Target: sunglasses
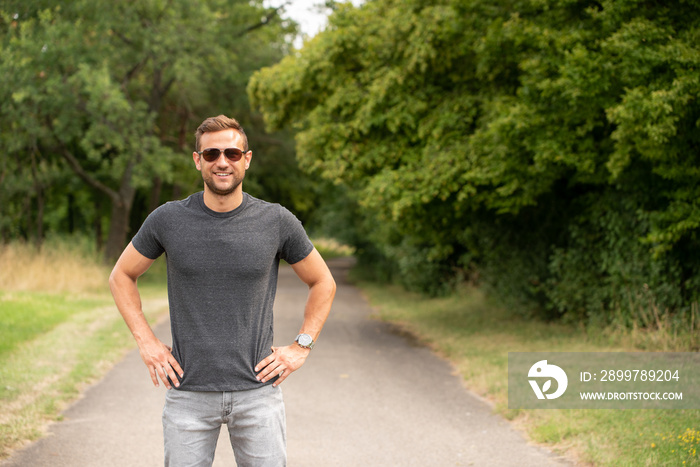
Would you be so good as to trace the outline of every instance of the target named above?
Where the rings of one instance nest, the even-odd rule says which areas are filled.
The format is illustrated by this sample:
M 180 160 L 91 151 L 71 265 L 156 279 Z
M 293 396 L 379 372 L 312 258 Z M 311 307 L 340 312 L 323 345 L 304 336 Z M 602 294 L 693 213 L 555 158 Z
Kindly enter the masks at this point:
M 214 162 L 219 158 L 222 151 L 217 148 L 208 148 L 201 151 L 196 152 L 201 156 L 208 162 Z M 247 151 L 243 151 L 237 148 L 228 148 L 223 150 L 224 155 L 232 162 L 236 162 L 240 160 Z

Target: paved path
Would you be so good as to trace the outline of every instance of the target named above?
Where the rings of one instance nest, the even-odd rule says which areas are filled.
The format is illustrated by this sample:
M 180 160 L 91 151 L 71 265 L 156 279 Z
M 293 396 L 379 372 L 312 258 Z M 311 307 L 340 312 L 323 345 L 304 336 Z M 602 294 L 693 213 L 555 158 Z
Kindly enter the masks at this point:
M 358 291 L 344 280 L 348 263 L 340 261 L 330 263 L 339 286 L 331 316 L 316 347 L 305 365 L 282 385 L 287 408 L 289 466 L 422 466 L 559 466 L 568 464 L 545 450 L 528 444 L 505 420 L 492 414 L 488 406 L 464 389 L 449 365 L 429 351 L 392 332 L 389 325 L 369 318 L 371 310 Z M 5 461 L 1 466 L 76 466 L 80 467 L 135 466 L 163 466 L 162 439 L 160 418 L 165 389 L 154 388 L 137 352 L 133 351 L 64 413 L 64 420 L 51 426 L 48 436 L 32 444 Z M 293 339 L 300 325 L 306 289 L 287 266 L 281 269 L 276 305 L 276 336 L 281 343 Z M 222 429 L 214 466 L 235 465 L 226 434 Z M 164 340 L 169 341 L 169 324 L 166 320 L 155 331 Z

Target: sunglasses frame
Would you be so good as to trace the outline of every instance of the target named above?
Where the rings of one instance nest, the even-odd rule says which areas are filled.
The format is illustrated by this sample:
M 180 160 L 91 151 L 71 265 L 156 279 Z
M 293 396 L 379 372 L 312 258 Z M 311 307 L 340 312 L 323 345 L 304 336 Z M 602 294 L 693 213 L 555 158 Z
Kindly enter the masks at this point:
M 243 158 L 250 150 L 250 149 L 244 151 L 244 150 L 238 148 L 232 147 L 234 148 L 227 148 L 223 150 L 216 148 L 207 148 L 201 151 L 196 152 L 201 156 L 208 162 L 213 162 L 219 159 L 222 152 L 223 152 L 227 159 L 232 162 L 237 162 Z M 209 157 L 205 155 L 205 152 L 214 150 L 218 151 L 216 157 L 210 159 Z M 232 157 L 226 152 L 231 150 L 240 151 L 240 155 L 236 154 Z

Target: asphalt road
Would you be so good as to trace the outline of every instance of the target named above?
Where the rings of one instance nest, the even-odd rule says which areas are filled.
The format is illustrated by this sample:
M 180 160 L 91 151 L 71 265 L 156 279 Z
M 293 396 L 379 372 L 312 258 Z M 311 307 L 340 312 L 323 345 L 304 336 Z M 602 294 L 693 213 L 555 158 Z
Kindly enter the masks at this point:
M 531 445 L 501 417 L 494 415 L 488 405 L 465 389 L 449 364 L 410 340 L 393 332 L 390 325 L 370 318 L 371 310 L 359 292 L 344 280 L 348 261 L 340 260 L 329 263 L 339 286 L 329 321 L 305 365 L 282 384 L 287 409 L 288 466 L 533 466 L 537 467 L 571 465 L 544 449 Z M 80 399 L 65 411 L 63 420 L 50 426 L 47 436 L 11 456 L 1 466 L 100 466 L 163 466 L 161 415 L 165 389 L 153 387 L 145 367 L 136 351 L 132 351 L 98 383 L 90 387 Z M 282 267 L 275 308 L 276 344 L 292 341 L 300 326 L 307 289 L 288 267 Z M 224 428 L 218 443 L 214 466 L 236 465 Z M 169 341 L 169 323 L 167 319 L 155 328 L 163 341 Z

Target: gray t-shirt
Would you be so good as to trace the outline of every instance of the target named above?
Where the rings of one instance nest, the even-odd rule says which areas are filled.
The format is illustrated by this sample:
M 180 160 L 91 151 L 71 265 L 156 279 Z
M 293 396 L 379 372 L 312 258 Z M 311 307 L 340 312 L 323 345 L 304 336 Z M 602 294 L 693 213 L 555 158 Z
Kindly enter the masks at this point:
M 254 365 L 270 354 L 273 340 L 273 305 L 277 284 L 279 260 L 283 259 L 291 264 L 303 259 L 314 249 L 299 220 L 282 206 L 262 201 L 244 193 L 242 204 L 235 210 L 223 213 L 213 211 L 204 204 L 202 191 L 180 201 L 167 202 L 150 214 L 132 241 L 136 250 L 152 260 L 166 253 L 173 354 L 185 372 L 179 389 L 195 391 L 228 391 L 252 389 L 263 385 L 255 379 Z

